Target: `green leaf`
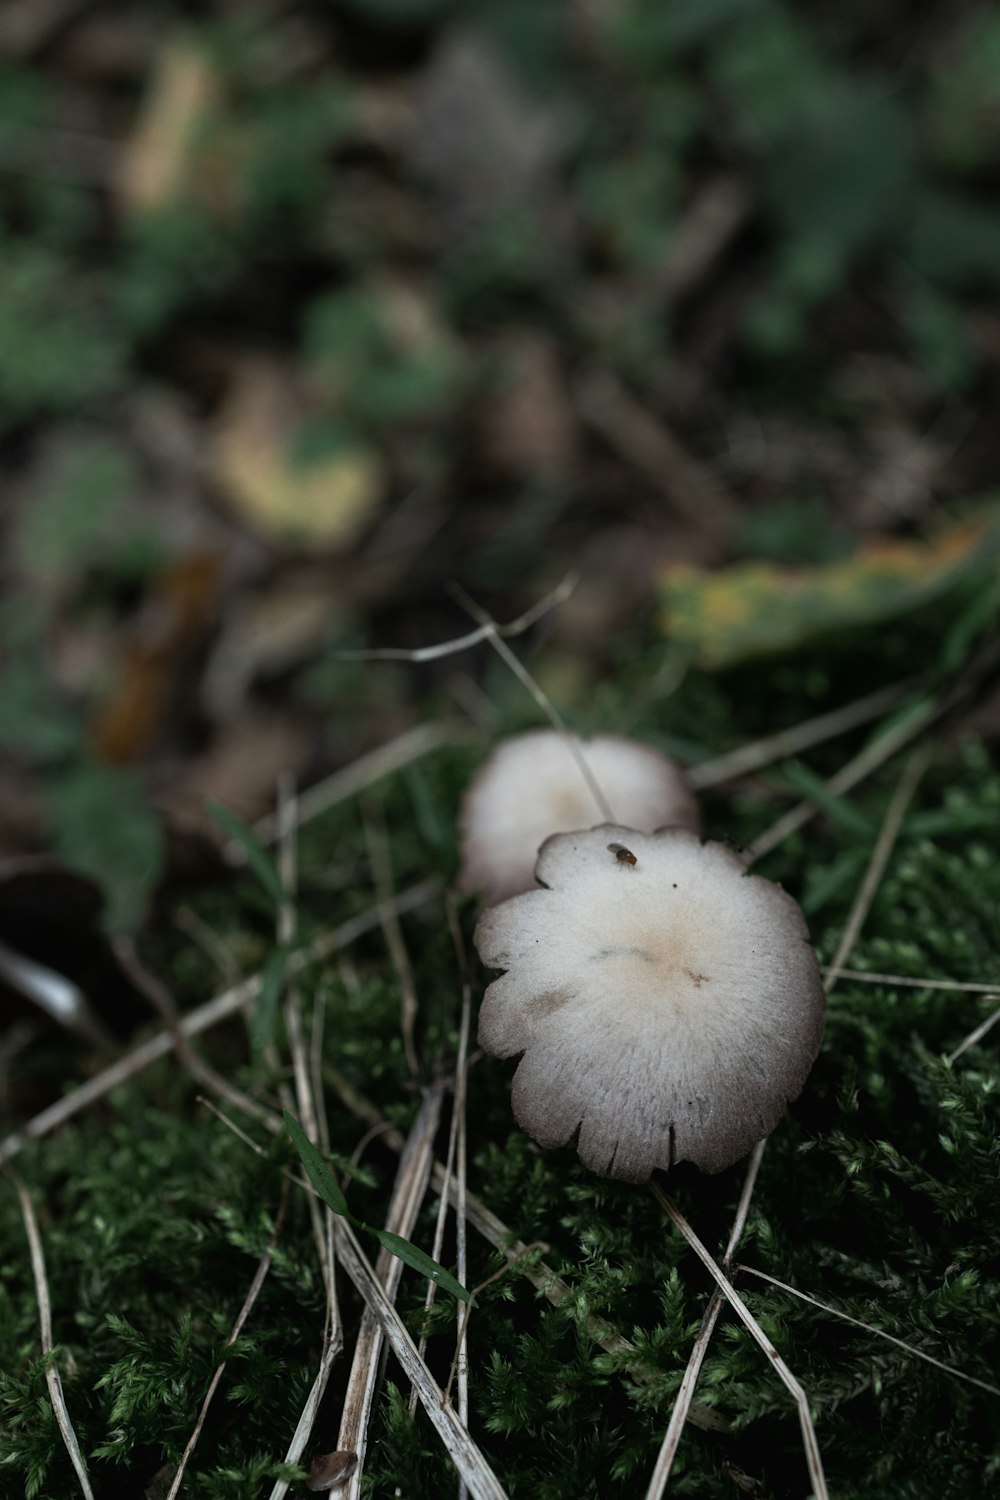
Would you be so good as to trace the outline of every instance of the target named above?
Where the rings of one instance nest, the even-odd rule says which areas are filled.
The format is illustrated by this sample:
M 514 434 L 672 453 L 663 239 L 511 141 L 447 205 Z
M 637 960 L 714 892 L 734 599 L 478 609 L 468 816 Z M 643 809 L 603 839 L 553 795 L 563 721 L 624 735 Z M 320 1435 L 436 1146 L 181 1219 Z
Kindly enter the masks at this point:
M 433 1281 L 464 1303 L 470 1301 L 470 1294 L 464 1286 L 442 1266 L 408 1240 L 392 1232 L 365 1225 L 383 1247 L 412 1268 Z
M 283 1114 L 285 1124 L 300 1156 L 304 1168 L 314 1188 L 324 1203 L 334 1212 L 351 1222 L 356 1222 L 351 1215 L 345 1198 L 331 1171 L 317 1147 L 311 1142 L 299 1123 L 286 1109 Z
M 369 1225 L 351 1215 L 343 1193 L 319 1150 L 308 1138 L 298 1121 L 286 1109 L 284 1121 L 307 1174 L 318 1195 L 329 1208 L 359 1229 L 370 1234 L 389 1252 L 463 1302 L 470 1301 L 470 1293 L 441 1265 L 406 1239 L 394 1233 Z
M 88 761 L 73 764 L 53 775 L 43 788 L 45 814 L 54 850 L 70 867 L 92 877 L 106 894 L 107 908 L 102 922 L 110 931 L 130 931 L 139 925 L 164 866 L 164 842 L 159 820 L 147 804 L 145 787 L 133 772 Z
M 267 892 L 278 905 L 285 900 L 284 888 L 274 860 L 248 827 L 226 807 L 213 799 L 209 799 L 207 806 L 212 817 L 220 827 L 242 850 L 249 866 Z

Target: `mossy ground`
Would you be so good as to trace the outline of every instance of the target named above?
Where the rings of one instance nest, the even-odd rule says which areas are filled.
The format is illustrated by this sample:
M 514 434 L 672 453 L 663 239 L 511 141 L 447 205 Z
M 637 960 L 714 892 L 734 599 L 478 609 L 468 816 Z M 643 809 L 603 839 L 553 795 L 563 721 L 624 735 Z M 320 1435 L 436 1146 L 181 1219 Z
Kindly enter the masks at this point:
M 739 1258 L 987 1383 L 1000 1365 L 1000 1260 L 995 1038 L 947 1063 L 944 1058 L 996 1003 L 974 994 L 840 981 L 831 996 L 824 1048 L 803 1095 L 768 1143 Z M 258 1157 L 198 1101 L 199 1089 L 176 1058 L 166 1058 L 21 1155 L 17 1164 L 39 1207 L 65 1393 L 100 1500 L 143 1494 L 160 1468 L 178 1458 L 272 1226 L 291 1147 L 244 1120 L 267 1154 Z M 469 1185 L 523 1242 L 541 1240 L 572 1295 L 556 1308 L 513 1270 L 484 1290 L 471 1317 L 471 1427 L 512 1497 L 634 1496 L 643 1492 L 712 1283 L 648 1191 L 598 1180 L 581 1170 L 572 1151 L 542 1152 L 514 1126 L 508 1106 L 509 1065 L 478 1059 L 469 1076 Z M 963 1497 L 986 1492 L 1000 1467 L 1000 1399 L 746 1275 L 740 1290 L 810 1395 L 831 1492 L 839 1497 Z M 850 964 L 877 972 L 979 981 L 997 974 L 1000 885 L 995 856 L 1000 776 L 981 742 L 954 736 L 939 742 L 907 815 Z M 303 1196 L 294 1192 L 265 1286 L 235 1347 L 188 1474 L 185 1493 L 203 1500 L 268 1494 L 319 1359 L 325 1300 Z M 724 1313 L 697 1391 L 732 1423 L 727 1435 L 687 1427 L 670 1493 L 801 1498 L 809 1489 L 794 1406 L 759 1350 Z M 663 650 L 650 639 L 596 697 L 592 730 L 630 718 L 630 731 L 656 742 L 692 741 L 718 750 L 831 705 L 853 669 L 851 651 L 828 667 L 792 660 L 712 678 L 692 673 L 667 701 L 640 699 Z M 0 1192 L 1 1494 L 59 1500 L 76 1492 L 46 1391 L 23 1226 L 13 1191 Z M 326 1060 L 404 1129 L 419 1104 L 402 1055 L 398 981 L 377 931 L 349 953 L 302 976 L 307 1018 L 317 996 L 324 1012 Z M 898 757 L 849 798 L 851 817 L 816 819 L 760 866 L 804 901 L 821 960 L 829 963 L 902 768 Z M 396 887 L 431 874 L 453 877 L 456 805 L 479 748 L 445 748 L 374 790 L 388 822 Z M 351 800 L 302 832 L 299 906 L 305 932 L 329 928 L 371 903 L 364 825 L 372 806 Z M 435 1500 L 453 1490 L 452 1470 L 423 1415 L 409 1421 L 405 1387 L 391 1359 L 376 1402 L 366 1474 L 366 1492 Z M 461 985 L 441 900 L 402 920 L 420 1004 L 419 1048 L 429 1072 L 455 1048 Z M 249 972 L 268 957 L 273 912 L 249 873 L 204 895 L 199 912 Z M 670 1190 L 707 1246 L 722 1250 L 744 1177 L 740 1165 L 712 1179 L 680 1168 Z M 747 843 L 785 807 L 766 778 L 706 800 L 707 833 Z M 204 1054 L 243 1089 L 273 1100 L 275 1080 L 236 1021 L 200 1040 Z M 186 1007 L 219 988 L 206 956 L 176 935 L 150 956 Z M 355 1213 L 380 1224 L 395 1172 L 393 1153 L 374 1139 L 348 1192 Z M 429 1361 L 445 1379 L 454 1345 L 454 1305 L 442 1297 L 430 1319 Z M 309 1452 L 334 1448 L 349 1351 L 334 1374 Z M 366 1129 L 327 1088 L 333 1150 L 348 1157 Z M 809 753 L 809 766 L 827 776 L 867 737 L 864 730 Z M 898 646 L 891 632 L 866 647 L 869 682 L 894 675 Z M 630 1339 L 635 1354 L 609 1356 L 586 1333 L 591 1313 Z M 399 1303 L 412 1329 L 422 1326 L 423 1283 L 405 1269 Z M 469 1284 L 494 1275 L 502 1258 L 471 1233 Z M 430 1249 L 435 1205 L 429 1199 L 412 1238 Z M 349 1340 L 360 1308 L 346 1280 L 341 1288 Z

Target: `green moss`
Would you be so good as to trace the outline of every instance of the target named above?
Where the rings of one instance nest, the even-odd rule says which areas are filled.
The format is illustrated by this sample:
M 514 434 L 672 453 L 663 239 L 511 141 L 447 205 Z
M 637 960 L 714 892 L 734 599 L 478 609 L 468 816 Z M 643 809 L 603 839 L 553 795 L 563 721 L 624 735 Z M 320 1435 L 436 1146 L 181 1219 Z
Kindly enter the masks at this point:
M 740 1256 L 766 1272 L 989 1383 L 1000 1354 L 995 1048 L 988 1039 L 950 1066 L 943 1059 L 989 1010 L 979 995 L 840 980 L 831 998 L 825 1046 L 804 1094 L 768 1145 Z M 267 1153 L 259 1159 L 196 1101 L 197 1089 L 176 1062 L 166 1059 L 24 1154 L 19 1165 L 39 1205 L 66 1396 L 100 1495 L 139 1494 L 161 1466 L 178 1458 L 272 1226 L 289 1149 L 248 1123 Z M 523 1242 L 541 1240 L 569 1295 L 556 1307 L 514 1271 L 490 1285 L 476 1302 L 470 1326 L 472 1428 L 512 1496 L 633 1496 L 646 1480 L 712 1284 L 647 1192 L 587 1176 L 570 1150 L 541 1152 L 511 1121 L 508 1065 L 482 1058 L 470 1073 L 470 1185 Z M 762 1282 L 744 1277 L 742 1291 L 810 1395 L 832 1491 L 840 1495 L 958 1496 L 980 1491 L 997 1467 L 997 1399 Z M 995 973 L 1000 894 L 990 817 L 1000 806 L 1000 776 L 980 744 L 941 752 L 922 782 L 850 962 L 880 972 L 981 981 Z M 303 1200 L 294 1193 L 268 1278 L 227 1369 L 191 1466 L 188 1493 L 212 1498 L 263 1493 L 276 1474 L 319 1360 L 324 1297 Z M 729 1494 L 736 1474 L 762 1496 L 802 1495 L 807 1484 L 793 1405 L 756 1348 L 724 1314 L 697 1393 L 732 1424 L 728 1435 L 688 1428 L 677 1460 L 677 1494 Z M 354 948 L 349 969 L 317 964 L 302 977 L 307 1016 L 321 1006 L 328 1061 L 404 1130 L 417 1110 L 399 1036 L 399 987 L 377 932 Z M 33 1294 L 20 1276 L 1 1290 L 0 1494 L 70 1494 L 74 1484 L 45 1392 Z M 849 868 L 850 878 L 829 883 L 811 918 L 820 957 L 829 962 L 900 770 L 893 764 L 851 797 L 858 819 L 817 819 L 764 864 L 795 893 L 816 891 L 817 872 Z M 642 709 L 641 734 L 699 734 L 715 750 L 763 722 L 758 695 L 765 686 L 774 723 L 810 711 L 812 666 L 784 663 L 735 680 L 691 678 L 671 700 Z M 382 788 L 398 888 L 430 873 L 453 874 L 455 813 L 474 753 L 458 748 L 430 759 Z M 373 1420 L 366 1489 L 381 1494 L 405 1474 L 408 1495 L 435 1500 L 451 1486 L 449 1464 L 422 1414 L 411 1424 L 402 1382 L 391 1360 Z M 357 806 L 345 804 L 302 833 L 302 930 L 330 927 L 368 904 L 366 879 L 329 889 L 330 849 L 341 867 L 365 869 L 364 827 Z M 455 959 L 439 906 L 403 919 L 421 1007 L 419 1045 L 429 1072 L 455 1049 L 459 991 Z M 252 969 L 267 956 L 271 920 L 259 885 L 249 875 L 202 898 L 201 913 Z M 741 1166 L 712 1179 L 678 1169 L 673 1194 L 710 1248 L 724 1244 L 743 1178 Z M 200 1040 L 205 1053 L 248 1092 L 274 1088 L 240 1021 Z M 709 804 L 711 827 L 743 843 L 776 814 L 765 785 Z M 395 1171 L 394 1155 L 376 1139 L 348 1193 L 354 1213 L 381 1223 Z M 160 952 L 185 1003 L 207 996 L 203 965 L 178 938 Z M 5 1266 L 28 1270 L 23 1228 L 13 1192 L 0 1194 L 0 1248 Z M 429 1319 L 431 1366 L 445 1379 L 454 1344 L 454 1307 L 444 1298 Z M 311 1452 L 335 1447 L 348 1357 L 342 1359 L 320 1413 Z M 334 1157 L 348 1158 L 365 1127 L 328 1091 Z M 468 1282 L 475 1286 L 501 1267 L 498 1253 L 472 1233 Z M 420 1279 L 406 1269 L 399 1304 L 415 1331 L 425 1324 Z M 609 1354 L 586 1331 L 595 1316 L 630 1341 L 633 1352 Z M 808 755 L 818 775 L 850 753 L 851 738 Z M 435 1207 L 426 1206 L 412 1238 L 429 1250 Z M 348 1340 L 361 1311 L 348 1287 L 342 1292 Z

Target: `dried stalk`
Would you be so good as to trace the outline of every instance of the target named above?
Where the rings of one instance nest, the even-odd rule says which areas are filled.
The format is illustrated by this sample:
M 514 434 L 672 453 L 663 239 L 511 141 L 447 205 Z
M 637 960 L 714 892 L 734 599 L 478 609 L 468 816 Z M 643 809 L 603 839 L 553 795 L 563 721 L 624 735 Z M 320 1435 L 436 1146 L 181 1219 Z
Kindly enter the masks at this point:
M 60 1375 L 55 1358 L 50 1295 L 42 1241 L 33 1205 L 26 1186 L 17 1174 L 8 1169 L 7 1174 L 17 1194 L 27 1237 L 39 1315 L 40 1337 L 43 1355 L 46 1359 L 46 1381 L 57 1425 L 76 1474 L 85 1500 L 94 1500 L 85 1461 L 67 1408 Z
M 178 1035 L 173 1029 L 164 1029 L 35 1117 L 0 1143 L 0 1167 L 19 1154 L 29 1142 L 44 1137 L 91 1104 L 175 1049 Z M 240 1011 L 258 993 L 263 977 L 258 973 L 182 1016 L 179 1028 L 180 1034 L 188 1038 L 200 1034 Z M 295 974 L 313 962 L 327 957 L 352 943 L 379 925 L 378 908 L 369 908 L 330 933 L 321 935 L 289 956 L 288 973 Z M 396 911 L 403 912 L 416 909 L 434 897 L 440 889 L 439 881 L 430 879 L 408 889 L 395 900 Z

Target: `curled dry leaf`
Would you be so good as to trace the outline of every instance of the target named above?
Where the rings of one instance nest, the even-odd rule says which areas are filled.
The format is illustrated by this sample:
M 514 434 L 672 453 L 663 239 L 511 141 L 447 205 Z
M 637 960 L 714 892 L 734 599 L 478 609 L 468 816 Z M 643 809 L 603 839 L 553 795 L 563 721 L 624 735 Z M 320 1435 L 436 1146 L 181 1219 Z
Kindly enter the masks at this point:
M 332 1452 L 314 1458 L 310 1466 L 309 1476 L 306 1482 L 309 1489 L 314 1492 L 324 1492 L 341 1486 L 349 1480 L 357 1467 L 358 1457 L 356 1453 L 338 1449 Z
M 248 360 L 241 370 L 221 414 L 210 453 L 210 469 L 232 511 L 268 539 L 314 550 L 335 550 L 349 546 L 376 509 L 384 489 L 383 463 L 373 449 L 352 442 L 326 457 L 305 463 L 296 462 L 292 445 L 307 411 L 297 398 L 291 373 L 270 360 Z
M 683 1159 L 716 1173 L 740 1158 L 771 1131 L 803 1086 L 824 1034 L 825 995 L 801 909 L 779 886 L 747 872 L 735 853 L 678 828 L 649 835 L 611 824 L 549 838 L 540 852 L 536 874 L 543 887 L 485 911 L 476 929 L 475 943 L 484 964 L 507 971 L 487 989 L 479 1024 L 479 1044 L 496 1057 L 523 1055 L 514 1077 L 512 1102 L 518 1123 L 544 1147 L 564 1146 L 578 1131 L 578 1152 L 584 1165 L 602 1175 L 637 1183 Z M 618 857 L 621 846 L 636 862 Z
M 466 792 L 461 813 L 461 888 L 467 892 L 482 891 L 490 904 L 531 888 L 535 882 L 535 862 L 541 845 L 551 834 L 589 827 L 606 815 L 584 777 L 564 736 L 548 729 L 509 737 L 497 747 Z M 677 765 L 651 747 L 617 736 L 605 735 L 576 743 L 617 819 L 647 833 L 670 824 L 698 831 L 698 807 Z

